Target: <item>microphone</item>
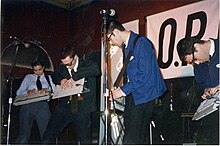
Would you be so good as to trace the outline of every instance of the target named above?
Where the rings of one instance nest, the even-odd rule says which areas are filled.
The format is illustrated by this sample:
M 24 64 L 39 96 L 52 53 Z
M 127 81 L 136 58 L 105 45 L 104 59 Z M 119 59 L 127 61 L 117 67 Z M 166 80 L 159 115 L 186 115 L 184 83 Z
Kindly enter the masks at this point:
M 104 10 L 106 9 L 102 10 L 101 9 L 100 14 L 104 15 L 108 15 L 113 16 L 115 15 L 115 10 L 114 9 Z
M 29 48 L 30 44 L 22 42 L 21 40 L 14 36 L 10 36 L 10 39 L 12 39 L 12 38 L 19 42 L 21 44 L 26 48 Z

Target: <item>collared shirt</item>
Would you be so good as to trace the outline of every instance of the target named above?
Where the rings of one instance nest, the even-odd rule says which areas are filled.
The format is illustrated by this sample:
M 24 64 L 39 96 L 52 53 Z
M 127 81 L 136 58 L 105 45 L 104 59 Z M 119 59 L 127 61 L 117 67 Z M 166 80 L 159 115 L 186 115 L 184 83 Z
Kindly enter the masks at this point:
M 79 61 L 79 57 L 77 57 L 76 62 L 76 63 L 73 69 L 74 69 L 75 72 L 77 72 Z
M 130 35 L 129 35 L 124 43 L 125 44 L 125 48 L 127 48 L 129 39 L 130 37 Z
M 130 35 L 129 35 L 124 43 L 125 47 L 126 48 L 127 48 L 129 39 L 130 37 Z M 122 96 L 126 96 L 126 95 L 121 89 Z M 128 81 L 129 83 L 129 78 Z
M 22 95 L 27 94 L 27 91 L 30 90 L 36 89 L 37 92 L 37 89 L 36 82 L 38 75 L 34 74 L 27 74 L 23 80 L 19 88 L 16 93 L 18 95 Z M 46 79 L 44 74 L 40 76 L 40 80 L 42 85 L 42 88 L 46 88 L 50 89 L 50 87 Z M 54 92 L 54 88 L 55 86 L 52 81 L 50 75 L 49 78 L 51 85 L 53 89 Z
M 209 39 L 211 43 L 211 47 L 210 50 L 209 55 L 213 56 L 213 55 L 215 51 L 215 45 L 213 40 L 211 39 Z
M 219 49 L 214 47 L 216 46 L 215 45 L 214 40 L 210 39 L 209 39 L 211 43 L 211 47 L 210 50 L 209 55 L 212 57 L 215 51 L 215 49 Z M 215 66 L 218 68 L 220 68 L 220 63 L 219 63 Z
M 77 57 L 75 66 L 73 68 L 74 72 L 77 72 L 78 67 L 79 63 L 79 57 Z M 71 71 L 73 69 L 68 69 L 69 74 L 72 76 Z

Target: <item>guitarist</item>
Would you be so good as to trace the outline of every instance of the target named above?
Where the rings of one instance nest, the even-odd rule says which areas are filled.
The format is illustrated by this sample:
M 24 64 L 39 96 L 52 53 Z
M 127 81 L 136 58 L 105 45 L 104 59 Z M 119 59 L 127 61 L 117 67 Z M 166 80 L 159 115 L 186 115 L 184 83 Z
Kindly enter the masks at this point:
M 138 35 L 131 31 L 125 30 L 121 23 L 116 20 L 111 20 L 107 28 L 108 32 L 108 40 L 111 45 L 115 45 L 121 47 L 122 45 L 126 52 L 126 58 L 131 50 L 133 52 L 130 58 L 126 68 L 127 74 L 127 82 L 123 86 L 119 87 L 112 91 L 112 96 L 109 97 L 116 99 L 125 96 L 125 110 L 124 116 L 125 134 L 123 140 L 123 144 L 148 144 L 146 138 L 148 135 L 148 128 L 151 121 L 152 114 L 153 112 L 154 100 L 162 95 L 166 91 L 166 87 L 164 81 L 160 72 L 155 53 L 153 46 L 149 39 L 143 36 L 136 39 Z M 133 45 L 135 40 L 136 40 L 135 46 Z

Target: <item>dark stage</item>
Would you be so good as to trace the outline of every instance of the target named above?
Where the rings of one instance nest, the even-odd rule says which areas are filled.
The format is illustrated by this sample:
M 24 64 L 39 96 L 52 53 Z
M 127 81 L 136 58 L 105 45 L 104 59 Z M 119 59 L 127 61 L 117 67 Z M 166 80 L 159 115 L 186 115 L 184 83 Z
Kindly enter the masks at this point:
M 155 127 L 152 127 L 152 144 L 162 144 L 168 145 L 190 143 L 196 143 L 195 139 L 196 135 L 196 131 L 199 126 L 199 122 L 192 121 L 192 115 L 196 110 L 200 102 L 200 98 L 197 95 L 196 84 L 194 84 L 194 80 L 192 77 L 182 78 L 169 80 L 165 80 L 168 90 L 164 95 L 155 101 L 155 111 L 153 116 L 152 121 L 154 121 Z M 76 134 L 74 130 L 74 125 L 69 125 L 57 139 L 57 144 L 77 144 L 77 139 Z M 10 142 L 12 145 L 18 133 L 19 125 L 18 117 L 19 113 L 19 106 L 12 106 L 11 118 L 10 135 Z M 99 122 L 100 118 L 99 111 L 93 113 L 92 119 L 93 139 L 94 144 L 98 144 L 99 140 Z M 39 136 L 36 123 L 34 123 L 32 132 L 30 140 L 30 144 L 39 144 Z M 2 107 L 4 111 L 3 120 L 3 125 L 7 125 L 8 109 L 8 98 L 7 94 L 4 94 L 4 106 Z M 6 145 L 7 135 L 7 126 L 2 128 L 2 139 L 1 143 Z M 14 82 L 13 90 L 16 91 L 20 84 L 22 79 L 15 79 Z M 53 109 L 56 105 L 56 100 L 52 100 L 50 102 L 51 112 Z M 172 99 L 172 112 L 171 109 L 171 97 Z

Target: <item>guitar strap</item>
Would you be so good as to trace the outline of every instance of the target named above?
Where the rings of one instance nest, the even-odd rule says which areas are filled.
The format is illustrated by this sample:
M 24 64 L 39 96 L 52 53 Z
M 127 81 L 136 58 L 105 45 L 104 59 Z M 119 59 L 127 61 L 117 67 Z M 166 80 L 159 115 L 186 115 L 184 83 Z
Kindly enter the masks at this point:
M 127 66 L 130 59 L 133 54 L 133 51 L 137 41 L 140 36 L 141 38 L 141 35 L 137 35 L 135 39 L 134 38 L 133 46 L 133 50 L 130 50 L 127 57 L 126 58 L 123 64 L 123 66 L 118 76 L 117 77 L 117 78 L 114 84 L 114 87 L 118 87 L 121 80 L 125 72 Z

